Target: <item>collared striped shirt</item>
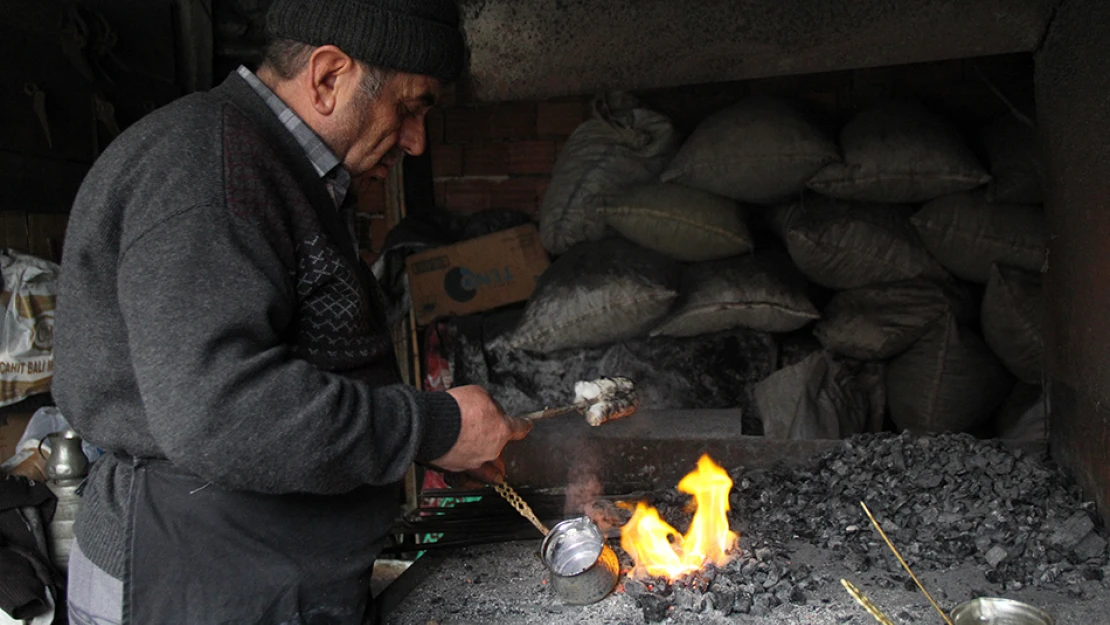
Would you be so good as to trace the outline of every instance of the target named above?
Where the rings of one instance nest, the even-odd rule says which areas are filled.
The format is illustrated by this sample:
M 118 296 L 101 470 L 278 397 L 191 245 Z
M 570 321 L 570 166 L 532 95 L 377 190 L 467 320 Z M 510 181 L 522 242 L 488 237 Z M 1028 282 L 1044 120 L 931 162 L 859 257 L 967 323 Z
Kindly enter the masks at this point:
M 238 73 L 265 102 L 300 145 L 318 173 L 325 181 L 329 192 L 337 207 L 342 207 L 351 186 L 351 177 L 338 158 L 315 132 L 283 101 L 249 69 L 242 65 L 237 69 Z

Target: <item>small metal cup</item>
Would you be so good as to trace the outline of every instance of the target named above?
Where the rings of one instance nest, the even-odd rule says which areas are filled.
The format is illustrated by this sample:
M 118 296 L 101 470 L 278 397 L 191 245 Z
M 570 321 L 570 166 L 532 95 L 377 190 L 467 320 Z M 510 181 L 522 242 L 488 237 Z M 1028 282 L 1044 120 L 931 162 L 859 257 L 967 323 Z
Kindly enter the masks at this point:
M 619 575 L 619 563 L 616 555 L 606 542 L 603 534 L 590 518 L 584 516 L 563 521 L 553 527 L 543 541 L 541 549 L 541 559 L 551 574 L 550 581 L 558 596 L 567 604 L 584 605 L 595 603 L 606 597 L 616 585 Z
M 82 440 L 73 429 L 48 434 L 39 444 L 39 452 L 41 456 L 43 444 L 48 441 L 51 443 L 51 452 L 45 466 L 45 473 L 48 479 L 58 482 L 82 479 L 86 476 L 89 468 L 89 462 L 82 449 Z
M 977 598 L 957 606 L 950 614 L 954 625 L 1054 625 L 1054 620 L 1047 614 L 1041 610 L 1029 605 L 1008 599 L 994 598 Z

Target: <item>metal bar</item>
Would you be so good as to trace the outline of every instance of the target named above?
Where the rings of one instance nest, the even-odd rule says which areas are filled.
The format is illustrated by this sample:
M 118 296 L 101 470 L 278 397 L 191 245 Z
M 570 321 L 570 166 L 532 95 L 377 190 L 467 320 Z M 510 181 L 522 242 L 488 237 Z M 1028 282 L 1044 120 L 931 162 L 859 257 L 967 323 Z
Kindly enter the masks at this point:
M 538 536 L 533 527 L 527 534 L 501 536 L 497 537 L 488 536 L 482 537 L 464 538 L 426 543 L 421 546 L 421 551 L 432 552 L 441 552 L 464 547 L 487 544 L 493 544 L 505 542 L 515 542 L 529 540 L 542 540 L 542 537 Z M 382 555 L 392 555 L 406 551 L 400 548 L 391 547 L 382 550 Z
M 577 404 L 573 404 L 563 406 L 543 409 L 519 415 L 518 418 L 531 421 L 535 421 L 570 413 L 578 411 L 579 407 Z
M 419 558 L 389 585 L 376 597 L 374 606 L 376 617 L 373 622 L 385 622 L 387 616 L 395 610 L 413 590 L 426 580 L 436 568 L 439 563 L 435 554 L 426 554 Z

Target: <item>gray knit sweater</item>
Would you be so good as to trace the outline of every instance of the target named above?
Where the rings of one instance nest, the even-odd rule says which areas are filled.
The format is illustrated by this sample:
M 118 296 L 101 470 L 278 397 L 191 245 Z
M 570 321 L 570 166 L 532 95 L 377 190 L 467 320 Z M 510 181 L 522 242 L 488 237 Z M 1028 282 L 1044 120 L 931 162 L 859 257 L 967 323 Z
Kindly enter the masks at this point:
M 73 208 L 66 237 L 56 324 L 54 395 L 63 413 L 87 440 L 113 453 L 95 464 L 86 487 L 84 508 L 75 532 L 88 558 L 115 576 L 123 578 L 126 511 L 132 471 L 127 457 L 158 457 L 224 488 L 266 493 L 346 493 L 358 487 L 381 486 L 382 506 L 397 506 L 392 488 L 413 461 L 435 459 L 454 445 L 460 427 L 458 406 L 447 393 L 420 393 L 399 383 L 377 283 L 356 256 L 345 225 L 304 151 L 241 77 L 234 75 L 211 92 L 189 96 L 141 120 L 112 143 L 87 176 Z

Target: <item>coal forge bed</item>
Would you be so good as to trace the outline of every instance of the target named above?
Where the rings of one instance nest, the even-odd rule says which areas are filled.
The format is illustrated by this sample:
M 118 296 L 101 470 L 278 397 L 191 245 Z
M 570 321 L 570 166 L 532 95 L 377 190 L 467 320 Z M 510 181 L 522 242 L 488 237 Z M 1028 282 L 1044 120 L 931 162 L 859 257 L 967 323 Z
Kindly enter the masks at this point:
M 547 524 L 580 513 L 571 507 L 550 509 L 553 491 L 582 505 L 582 483 L 611 499 L 640 490 L 680 532 L 691 519 L 674 486 L 706 452 L 733 476 L 731 527 L 740 534 L 740 552 L 727 566 L 698 578 L 694 588 L 629 582 L 629 558 L 612 539 L 624 569 L 618 590 L 596 605 L 567 607 L 554 595 L 539 557 L 540 536 L 520 519 L 487 524 L 485 539 L 513 537 L 513 541 L 430 550 L 380 596 L 390 624 L 561 623 L 874 623 L 839 585 L 842 578 L 852 581 L 897 623 L 942 623 L 871 527 L 858 503 L 866 502 L 929 590 L 946 610 L 977 596 L 1006 596 L 1038 606 L 1063 623 L 1110 623 L 1105 519 L 1110 517 L 1109 419 L 1110 369 L 1106 364 L 1110 294 L 1105 248 L 1110 232 L 1106 203 L 1110 141 L 1101 129 L 1110 122 L 1110 54 L 1101 25 L 1110 22 L 1110 3 L 1086 0 L 865 1 L 816 5 L 798 0 L 701 3 L 710 8 L 694 14 L 687 3 L 652 0 L 599 3 L 582 0 L 469 0 L 462 3 L 471 51 L 471 90 L 482 103 L 551 98 L 611 88 L 640 90 L 1014 53 L 1032 53 L 1036 118 L 1043 155 L 1048 245 L 1044 390 L 1048 398 L 1052 459 L 1044 449 L 1005 449 L 1000 442 L 959 436 L 914 439 L 888 434 L 837 441 L 780 441 L 737 435 L 742 414 L 705 409 L 696 415 L 643 413 L 577 438 L 559 430 L 586 426 L 551 422 L 538 425 L 529 438 L 506 449 L 509 481 L 529 500 L 548 507 L 540 516 Z
M 517 540 L 444 549 L 431 549 L 381 596 L 389 624 L 406 625 L 489 623 L 763 623 L 834 624 L 875 622 L 842 589 L 841 578 L 853 582 L 896 623 L 942 623 L 870 524 L 858 503 L 865 501 L 927 589 L 946 611 L 973 597 L 1006 597 L 1035 605 L 1049 612 L 1059 623 L 1105 623 L 1110 601 L 1106 533 L 1093 506 L 1071 479 L 1040 452 L 960 435 L 925 437 L 887 434 L 853 437 L 810 459 L 755 469 L 724 463 L 732 478 L 730 527 L 740 534 L 739 550 L 726 566 L 706 568 L 671 584 L 659 579 L 630 579 L 631 559 L 620 547 L 616 526 L 607 532 L 623 566 L 619 586 L 608 598 L 589 606 L 566 606 L 548 584 L 549 575 L 538 556 L 541 539 L 484 507 L 492 523 Z M 587 502 L 573 486 L 566 491 L 564 511 L 536 510 L 547 523 L 581 513 L 583 503 L 609 511 L 605 519 L 619 525 L 630 514 L 608 504 L 622 497 L 610 493 Z M 680 533 L 690 523 L 689 497 L 672 489 L 635 494 L 628 499 L 647 498 Z M 544 503 L 544 492 L 525 492 L 524 498 Z

